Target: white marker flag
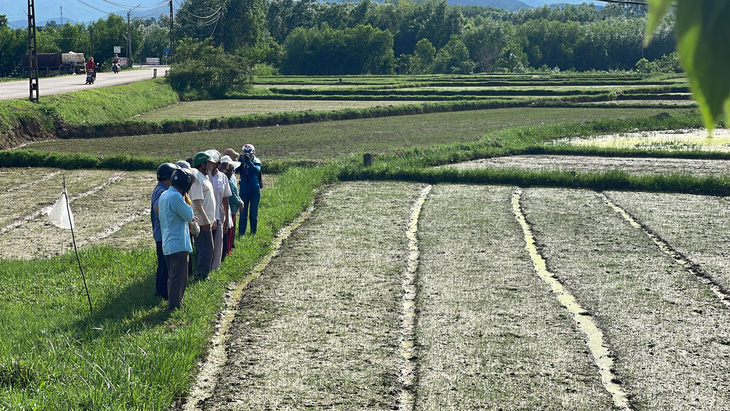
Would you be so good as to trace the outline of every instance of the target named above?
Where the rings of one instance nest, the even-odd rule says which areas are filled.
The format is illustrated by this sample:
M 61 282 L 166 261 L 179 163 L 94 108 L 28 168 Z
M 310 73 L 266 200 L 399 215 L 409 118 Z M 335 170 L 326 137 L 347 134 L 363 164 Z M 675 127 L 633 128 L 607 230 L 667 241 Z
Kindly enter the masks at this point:
M 73 215 L 68 205 L 68 201 L 66 191 L 64 190 L 49 212 L 48 215 L 51 223 L 60 228 L 67 229 L 71 229 L 75 227 Z

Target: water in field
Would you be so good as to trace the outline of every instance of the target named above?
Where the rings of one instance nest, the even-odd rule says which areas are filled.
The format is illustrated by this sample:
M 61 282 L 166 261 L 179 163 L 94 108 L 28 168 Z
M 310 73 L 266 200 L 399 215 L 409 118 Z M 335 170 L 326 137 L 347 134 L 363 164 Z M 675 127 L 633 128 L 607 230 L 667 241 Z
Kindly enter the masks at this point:
M 598 136 L 590 138 L 577 138 L 566 140 L 569 144 L 585 146 L 593 146 L 611 148 L 644 149 L 693 151 L 717 151 L 730 152 L 730 129 L 715 129 L 711 136 L 706 129 L 689 130 L 648 131 L 633 133 L 626 133 Z

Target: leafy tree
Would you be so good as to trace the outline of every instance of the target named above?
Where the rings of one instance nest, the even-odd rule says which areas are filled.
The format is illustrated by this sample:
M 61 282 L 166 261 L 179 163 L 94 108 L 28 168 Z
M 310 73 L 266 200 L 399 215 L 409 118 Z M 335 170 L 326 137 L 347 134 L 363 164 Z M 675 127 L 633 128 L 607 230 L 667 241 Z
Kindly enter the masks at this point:
M 500 59 L 503 55 L 514 34 L 514 29 L 511 23 L 503 22 L 498 22 L 490 19 L 485 21 L 480 25 L 472 29 L 465 32 L 463 36 L 464 42 L 469 51 L 470 57 L 476 64 L 480 71 L 484 72 L 488 72 L 496 70 Z
M 436 53 L 434 65 L 434 72 L 448 74 L 469 74 L 473 73 L 475 65 L 469 58 L 469 51 L 462 40 L 458 36 L 454 35 L 448 43 Z
M 5 76 L 9 76 L 21 62 L 23 56 L 27 50 L 27 32 L 21 29 L 12 30 L 8 26 L 8 21 L 6 15 L 0 15 L 0 57 L 0 75 Z
M 724 42 L 730 37 L 730 27 L 727 23 L 730 16 L 730 2 L 717 0 L 649 0 L 650 8 L 650 17 L 648 22 L 647 41 L 651 38 L 651 34 L 659 26 L 664 15 L 669 11 L 670 7 L 676 4 L 676 20 L 678 44 L 680 59 L 688 77 L 691 88 L 703 114 L 705 125 L 711 131 L 714 127 L 715 123 L 722 115 L 724 109 L 727 121 L 730 122 L 730 77 L 725 73 L 730 62 L 730 51 Z
M 176 63 L 171 69 L 168 76 L 171 86 L 184 98 L 190 99 L 221 98 L 229 91 L 242 90 L 250 85 L 253 69 L 250 63 L 235 55 L 226 54 L 221 47 L 211 46 L 210 41 L 204 42 L 198 42 L 188 37 L 176 43 Z
M 87 56 L 94 54 L 97 61 L 101 61 L 113 55 L 114 46 L 121 46 L 123 51 L 121 55 L 129 57 L 127 47 L 127 40 L 126 40 L 128 28 L 127 23 L 125 18 L 113 14 L 108 16 L 106 20 L 100 19 L 90 25 L 89 28 L 93 32 L 91 50 L 84 50 Z M 142 45 L 139 37 L 132 36 L 132 51 L 140 49 Z
M 411 73 L 416 74 L 422 74 L 431 73 L 434 65 L 437 51 L 435 47 L 431 43 L 431 42 L 424 38 L 417 43 L 415 48 L 412 62 Z
M 224 0 L 186 0 L 177 11 L 176 28 L 176 32 L 175 36 L 179 38 L 188 38 L 200 41 L 210 38 L 215 38 L 216 44 L 220 44 L 221 39 L 220 26 L 225 6 Z
M 380 30 L 368 25 L 364 26 L 359 25 L 351 29 L 336 30 L 324 24 L 319 28 L 307 29 L 302 27 L 296 28 L 289 36 L 284 45 L 285 52 L 282 67 L 283 73 L 308 75 L 323 74 L 387 74 L 392 72 L 395 65 L 395 60 L 393 54 L 393 37 L 389 32 Z
M 142 34 L 143 40 L 142 46 L 136 54 L 143 57 L 164 57 L 164 50 L 169 48 L 170 43 L 169 28 L 169 18 L 166 17 L 158 22 L 153 22 L 144 26 L 140 30 Z
M 228 0 L 223 12 L 223 17 L 221 23 L 221 36 L 224 49 L 231 52 L 243 47 L 255 47 L 260 43 L 264 42 L 266 30 L 265 24 L 266 10 L 266 0 Z

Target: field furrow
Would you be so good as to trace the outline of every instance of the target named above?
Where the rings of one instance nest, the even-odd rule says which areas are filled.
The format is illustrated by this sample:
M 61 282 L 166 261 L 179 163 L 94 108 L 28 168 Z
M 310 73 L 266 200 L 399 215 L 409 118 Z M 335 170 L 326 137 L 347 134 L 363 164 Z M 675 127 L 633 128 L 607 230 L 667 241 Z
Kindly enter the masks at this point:
M 151 225 L 143 223 L 144 215 L 149 209 L 149 196 L 156 183 L 155 174 L 147 172 L 124 173 L 108 172 L 98 175 L 90 175 L 84 172 L 72 172 L 67 180 L 67 188 L 72 181 L 75 189 L 68 188 L 70 205 L 76 224 L 74 232 L 77 245 L 122 244 L 132 247 L 151 243 Z M 2 228 L 5 235 L 0 237 L 0 258 L 17 259 L 27 259 L 55 255 L 73 250 L 73 245 L 70 231 L 53 226 L 48 220 L 43 209 L 30 209 L 31 212 L 13 223 Z M 60 183 L 46 195 L 51 196 L 50 207 L 61 192 Z M 124 230 L 124 226 L 135 223 L 135 230 Z M 123 230 L 126 238 L 115 234 Z M 25 241 L 16 241 L 20 237 Z M 81 191 L 80 186 L 86 189 Z
M 418 271 L 419 294 L 417 300 L 418 317 L 416 331 L 419 361 L 415 410 L 496 408 L 509 409 L 612 409 L 612 398 L 604 387 L 590 351 L 570 314 L 557 300 L 549 287 L 537 275 L 525 246 L 525 238 L 512 210 L 512 189 L 507 187 L 440 185 L 434 188 L 422 211 L 419 230 L 421 259 Z
M 592 315 L 604 333 L 605 342 L 613 351 L 615 372 L 629 398 L 633 409 L 726 409 L 730 407 L 730 359 L 730 317 L 726 308 L 705 284 L 665 253 L 641 230 L 634 227 L 592 192 L 560 189 L 530 189 L 523 192 L 523 207 L 535 233 L 536 241 L 550 269 Z
M 322 195 L 311 217 L 294 233 L 268 267 L 244 292 L 237 317 L 232 327 L 227 361 L 217 385 L 213 399 L 205 404 L 205 409 L 299 409 L 304 408 L 387 409 L 396 407 L 400 390 L 399 376 L 405 361 L 400 354 L 402 299 L 402 278 L 407 258 L 407 239 L 405 234 L 411 208 L 423 186 L 399 183 L 353 183 L 337 185 Z
M 65 177 L 68 195 L 72 199 L 82 193 L 92 190 L 117 173 L 109 170 L 84 170 L 62 171 L 51 169 L 27 169 L 27 173 L 9 172 L 0 173 L 0 185 L 6 189 L 0 192 L 0 202 L 3 206 L 3 211 L 0 215 L 0 229 L 7 231 L 6 227 L 22 222 L 31 216 L 42 214 L 42 210 L 53 205 L 62 191 L 62 182 Z
M 727 229 L 730 225 L 730 204 L 726 199 L 705 196 L 649 193 L 611 192 L 607 194 L 619 205 L 625 209 L 649 230 L 663 239 L 673 248 L 699 267 L 710 280 L 718 285 L 727 293 L 730 287 L 730 233 Z

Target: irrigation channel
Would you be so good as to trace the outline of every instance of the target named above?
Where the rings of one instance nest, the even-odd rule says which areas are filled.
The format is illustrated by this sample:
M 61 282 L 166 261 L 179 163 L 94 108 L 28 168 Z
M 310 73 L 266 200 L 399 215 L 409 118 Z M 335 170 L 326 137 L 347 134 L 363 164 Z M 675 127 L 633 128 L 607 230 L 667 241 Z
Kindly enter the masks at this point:
M 718 198 L 697 196 L 489 186 L 359 182 L 335 184 L 320 195 L 313 209 L 267 261 L 237 289 L 214 351 L 224 350 L 188 400 L 188 406 L 210 410 L 320 408 L 429 410 L 489 408 L 510 409 L 730 409 L 730 317 L 727 302 L 730 268 L 724 261 L 728 254 L 726 201 Z

